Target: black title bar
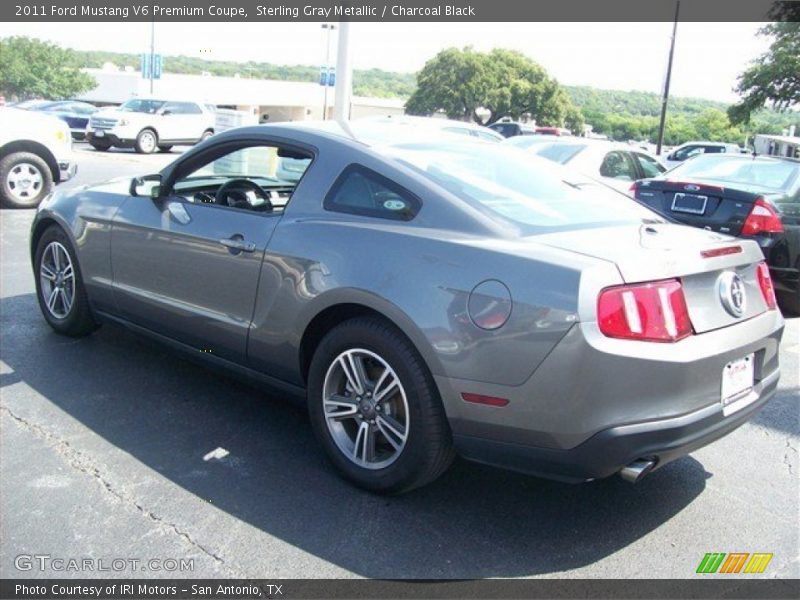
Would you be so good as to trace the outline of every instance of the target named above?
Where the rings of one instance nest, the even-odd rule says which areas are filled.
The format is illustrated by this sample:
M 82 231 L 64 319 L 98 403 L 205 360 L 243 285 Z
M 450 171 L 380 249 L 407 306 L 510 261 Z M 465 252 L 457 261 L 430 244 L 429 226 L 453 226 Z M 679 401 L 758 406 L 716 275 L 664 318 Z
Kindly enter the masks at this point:
M 72 21 L 93 22 L 126 21 L 193 22 L 197 21 L 280 22 L 304 21 L 403 22 L 447 21 L 456 22 L 553 22 L 672 21 L 677 0 L 446 0 L 442 2 L 427 0 L 353 0 L 349 1 L 319 0 L 223 0 L 216 1 L 164 0 L 157 2 L 141 2 L 122 0 L 2 0 L 0 4 L 0 20 L 7 22 L 35 22 Z M 800 21 L 800 2 L 796 0 L 681 0 L 680 21 L 690 22 L 751 21 Z
M 23 580 L 5 579 L 0 581 L 0 598 L 11 600 L 19 599 L 60 600 L 67 598 L 82 600 L 102 598 L 111 600 L 158 599 L 194 599 L 199 600 L 244 598 L 283 599 L 307 598 L 314 599 L 421 598 L 444 599 L 500 598 L 561 599 L 573 598 L 654 599 L 729 598 L 758 598 L 763 599 L 798 598 L 798 580 L 754 579 L 747 576 L 734 576 L 722 579 L 704 579 L 699 576 L 689 580 L 531 580 L 466 580 L 462 581 L 334 579 L 269 580 L 111 579 L 33 579 Z

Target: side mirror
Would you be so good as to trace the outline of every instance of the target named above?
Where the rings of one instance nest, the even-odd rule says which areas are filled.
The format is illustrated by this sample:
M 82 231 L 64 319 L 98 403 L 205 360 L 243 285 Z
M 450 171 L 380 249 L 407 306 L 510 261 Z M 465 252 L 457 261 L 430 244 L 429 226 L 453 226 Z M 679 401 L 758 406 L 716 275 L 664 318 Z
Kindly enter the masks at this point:
M 131 181 L 129 192 L 130 196 L 136 197 L 141 196 L 149 197 L 154 199 L 160 197 L 161 193 L 161 180 L 162 178 L 160 174 L 152 174 L 139 177 L 134 177 Z

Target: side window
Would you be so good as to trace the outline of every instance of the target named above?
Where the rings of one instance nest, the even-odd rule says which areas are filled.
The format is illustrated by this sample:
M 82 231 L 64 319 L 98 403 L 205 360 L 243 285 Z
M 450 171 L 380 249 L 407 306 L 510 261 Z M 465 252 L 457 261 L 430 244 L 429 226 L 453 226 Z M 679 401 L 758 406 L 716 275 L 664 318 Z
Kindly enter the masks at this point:
M 725 152 L 725 148 L 721 146 L 704 146 L 703 149 L 704 153 L 708 154 L 719 153 L 723 153 Z
M 674 155 L 675 160 L 682 161 L 695 156 L 703 153 L 704 149 L 700 146 L 687 146 L 677 151 Z
M 636 171 L 632 160 L 628 154 L 620 151 L 615 151 L 607 154 L 600 168 L 600 172 L 601 176 L 628 181 L 633 181 L 637 179 Z
M 174 102 L 168 102 L 164 104 L 162 110 L 162 114 L 173 114 L 171 115 L 179 114 L 183 114 L 180 103 Z
M 357 165 L 351 165 L 344 170 L 328 192 L 323 205 L 326 210 L 394 220 L 408 221 L 414 218 L 421 207 L 421 201 L 409 192 L 390 180 L 364 167 Z
M 181 110 L 181 114 L 200 114 L 203 112 L 198 105 L 194 103 L 178 103 Z
M 312 159 L 311 154 L 271 145 L 245 145 L 237 144 L 206 152 L 204 162 L 180 168 L 180 176 L 172 186 L 172 194 L 192 203 L 207 204 L 250 211 L 271 213 L 283 209 L 287 205 L 296 186 Z M 282 162 L 286 160 L 293 160 L 299 165 L 295 177 L 289 181 L 276 176 Z
M 658 161 L 651 157 L 640 153 L 633 153 L 645 177 L 649 178 L 656 177 L 667 170 L 665 167 L 661 165 Z

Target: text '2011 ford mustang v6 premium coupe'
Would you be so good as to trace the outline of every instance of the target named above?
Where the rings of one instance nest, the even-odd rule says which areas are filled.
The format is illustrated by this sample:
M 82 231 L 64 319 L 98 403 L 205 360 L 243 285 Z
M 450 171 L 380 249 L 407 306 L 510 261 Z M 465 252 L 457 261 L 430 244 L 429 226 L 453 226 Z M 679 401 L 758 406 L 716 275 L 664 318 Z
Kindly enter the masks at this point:
M 221 133 L 187 152 L 158 174 L 55 193 L 42 203 L 32 226 L 31 250 L 39 302 L 46 321 L 58 332 L 74 336 L 89 334 L 103 321 L 113 321 L 160 339 L 201 359 L 306 398 L 314 432 L 336 468 L 354 483 L 374 491 L 397 493 L 431 482 L 447 468 L 456 453 L 473 460 L 567 481 L 585 481 L 618 473 L 631 481 L 729 432 L 748 420 L 774 393 L 779 377 L 778 348 L 784 325 L 761 251 L 754 242 L 673 224 L 639 204 L 547 161 L 481 142 L 374 135 L 354 123 L 348 132 L 305 123 L 248 127 Z M 297 182 L 274 177 L 282 158 L 306 167 Z

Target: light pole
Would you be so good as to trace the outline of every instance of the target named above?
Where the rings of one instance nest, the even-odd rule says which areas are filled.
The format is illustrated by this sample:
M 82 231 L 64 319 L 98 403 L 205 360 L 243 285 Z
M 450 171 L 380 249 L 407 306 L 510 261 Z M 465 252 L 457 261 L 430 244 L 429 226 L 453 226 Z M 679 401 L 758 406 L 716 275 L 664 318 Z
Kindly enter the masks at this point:
M 331 32 L 337 28 L 334 24 L 322 23 L 321 28 L 327 30 L 325 66 L 327 76 L 329 79 L 330 73 L 330 66 Z M 328 100 L 328 90 L 329 86 L 326 78 L 324 89 L 323 120 L 327 120 Z
M 679 16 L 680 4 L 680 0 L 676 0 L 675 13 L 669 55 L 663 91 L 659 126 L 657 144 L 656 155 L 660 156 L 661 154 L 665 128 L 667 108 L 669 93 L 676 36 Z
M 151 97 L 154 89 L 154 69 L 155 71 L 154 58 L 155 55 L 154 50 L 154 40 L 155 20 L 155 16 L 154 14 L 151 23 L 151 32 L 150 55 L 150 82 L 149 86 Z

